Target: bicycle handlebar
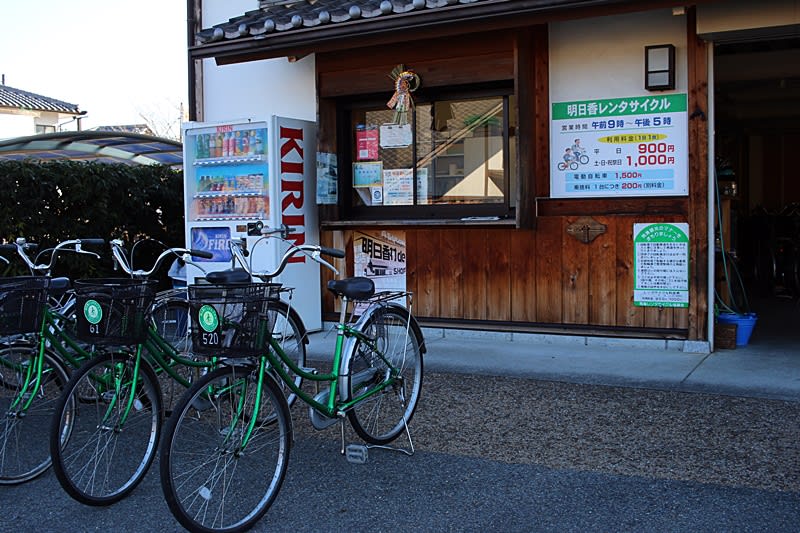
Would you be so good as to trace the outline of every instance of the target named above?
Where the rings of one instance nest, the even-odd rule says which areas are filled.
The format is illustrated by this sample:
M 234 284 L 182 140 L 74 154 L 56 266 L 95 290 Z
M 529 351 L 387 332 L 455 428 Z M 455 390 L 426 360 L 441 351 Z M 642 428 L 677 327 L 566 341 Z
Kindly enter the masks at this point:
M 4 247 L 9 246 L 13 246 L 16 250 L 18 254 L 27 265 L 32 274 L 41 273 L 45 275 L 49 275 L 56 261 L 59 252 L 63 251 L 91 255 L 99 259 L 101 257 L 97 253 L 82 249 L 82 245 L 104 245 L 106 240 L 97 238 L 77 239 L 66 240 L 59 243 L 54 247 L 43 250 L 32 261 L 28 254 L 38 250 L 38 245 L 34 243 L 28 243 L 25 238 L 21 237 L 16 239 L 14 245 L 3 245 Z M 41 256 L 47 252 L 51 252 L 49 263 L 36 264 Z M 68 248 L 73 245 L 75 248 Z
M 189 264 L 195 264 L 187 257 L 199 257 L 209 259 L 213 257 L 213 254 L 207 251 L 175 247 L 164 250 L 156 259 L 152 267 L 148 270 L 144 270 L 138 269 L 134 270 L 128 259 L 123 247 L 123 241 L 119 239 L 114 239 L 110 243 L 115 266 L 119 266 L 127 274 L 134 278 L 140 279 L 149 277 L 155 272 L 167 257 L 176 256 Z
M 251 276 L 266 281 L 278 276 L 285 268 L 292 256 L 303 253 L 313 260 L 329 269 L 338 275 L 338 269 L 320 256 L 325 255 L 337 258 L 345 258 L 345 252 L 338 249 L 324 247 L 319 245 L 305 244 L 298 245 L 288 240 L 288 235 L 293 232 L 293 228 L 282 224 L 279 228 L 261 228 L 262 238 L 254 244 L 254 248 L 262 239 L 275 238 L 287 243 L 289 246 L 275 270 L 271 272 L 254 272 L 246 258 L 249 254 L 244 248 L 244 240 L 229 239 L 229 246 L 234 257 Z

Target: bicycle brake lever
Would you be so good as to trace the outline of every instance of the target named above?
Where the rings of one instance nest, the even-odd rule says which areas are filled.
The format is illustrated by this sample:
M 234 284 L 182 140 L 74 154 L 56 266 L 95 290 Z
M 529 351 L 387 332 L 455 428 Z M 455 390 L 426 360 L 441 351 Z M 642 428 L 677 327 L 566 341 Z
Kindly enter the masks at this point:
M 338 276 L 339 272 L 333 265 L 321 257 L 320 251 L 316 249 L 311 255 L 312 259 L 321 264 L 325 266 L 334 272 L 334 274 Z

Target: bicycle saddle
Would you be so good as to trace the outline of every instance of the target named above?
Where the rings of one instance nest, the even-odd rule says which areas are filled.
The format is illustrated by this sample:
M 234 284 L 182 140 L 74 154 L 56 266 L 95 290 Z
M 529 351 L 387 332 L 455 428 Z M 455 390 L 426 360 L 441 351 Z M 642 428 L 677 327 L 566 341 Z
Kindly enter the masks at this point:
M 328 290 L 339 296 L 343 295 L 352 300 L 367 300 L 375 294 L 375 286 L 372 279 L 364 277 L 354 277 L 338 280 L 330 280 L 327 285 Z
M 241 268 L 234 268 L 236 269 L 231 269 L 220 271 L 211 272 L 206 275 L 206 279 L 210 284 L 221 285 L 249 283 L 251 282 L 251 278 L 248 272 Z
M 55 297 L 59 297 L 65 293 L 71 286 L 71 280 L 66 277 L 57 277 L 51 279 L 48 288 L 48 293 Z

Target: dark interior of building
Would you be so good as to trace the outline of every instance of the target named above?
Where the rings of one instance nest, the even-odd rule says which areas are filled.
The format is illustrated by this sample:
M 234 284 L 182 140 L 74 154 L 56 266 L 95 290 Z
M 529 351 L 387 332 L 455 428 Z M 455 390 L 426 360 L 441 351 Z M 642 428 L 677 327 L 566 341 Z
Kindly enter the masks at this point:
M 715 155 L 718 192 L 716 289 L 718 310 L 739 313 L 755 312 L 757 319 L 751 339 L 753 345 L 800 345 L 800 208 L 800 38 L 782 39 L 720 44 L 715 47 L 714 71 Z

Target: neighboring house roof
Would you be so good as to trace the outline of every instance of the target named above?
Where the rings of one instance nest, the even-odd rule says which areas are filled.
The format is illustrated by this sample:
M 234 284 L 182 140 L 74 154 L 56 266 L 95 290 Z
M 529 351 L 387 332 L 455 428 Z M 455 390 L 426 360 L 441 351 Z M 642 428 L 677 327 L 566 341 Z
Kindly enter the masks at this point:
M 576 9 L 601 7 L 628 10 L 646 9 L 656 4 L 664 8 L 665 2 L 634 0 L 348 0 L 316 0 L 262 1 L 259 8 L 196 33 L 197 46 L 189 48 L 194 58 L 217 57 L 222 63 L 315 52 L 354 37 L 361 41 L 406 31 L 430 31 L 434 34 L 444 35 L 444 28 L 449 32 L 471 32 L 493 29 L 492 25 L 510 27 L 543 22 L 542 15 L 551 15 L 558 12 L 575 14 Z
M 78 105 L 69 103 L 63 101 L 7 86 L 8 85 L 0 85 L 0 108 L 7 108 L 23 110 L 42 111 L 78 115 L 84 115 L 86 111 L 80 111 Z
M 27 159 L 44 160 L 73 160 L 133 164 L 162 164 L 172 166 L 183 166 L 182 143 L 176 141 L 147 135 L 96 131 L 79 131 L 45 134 L 0 141 L 0 160 L 23 160 Z
M 127 125 L 119 125 L 101 126 L 93 128 L 87 131 L 115 132 L 132 133 L 154 136 L 154 133 L 147 124 L 131 124 Z

